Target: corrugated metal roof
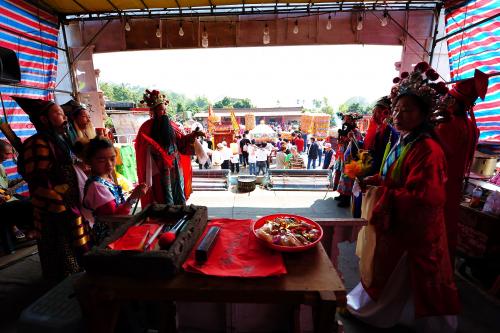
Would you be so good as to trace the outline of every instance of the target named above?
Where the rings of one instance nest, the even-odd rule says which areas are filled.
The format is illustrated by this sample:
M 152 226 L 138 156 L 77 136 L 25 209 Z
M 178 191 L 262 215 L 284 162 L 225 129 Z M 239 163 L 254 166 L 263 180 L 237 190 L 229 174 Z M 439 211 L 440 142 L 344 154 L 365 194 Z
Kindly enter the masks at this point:
M 104 13 L 134 11 L 142 11 L 161 10 L 168 9 L 202 7 L 214 8 L 224 6 L 262 5 L 271 4 L 278 5 L 282 4 L 287 5 L 307 4 L 311 5 L 311 2 L 300 0 L 288 0 L 284 2 L 264 0 L 170 0 L 44 0 L 42 3 L 61 14 L 72 15 L 94 13 Z M 344 1 L 316 0 L 313 4 L 329 4 L 348 7 L 353 4 L 358 5 L 364 2 L 364 6 L 375 5 L 379 5 L 378 1 Z M 421 0 L 408 1 L 398 0 L 387 0 L 382 3 L 388 5 L 405 4 L 412 7 L 424 4 L 438 3 L 443 1 Z

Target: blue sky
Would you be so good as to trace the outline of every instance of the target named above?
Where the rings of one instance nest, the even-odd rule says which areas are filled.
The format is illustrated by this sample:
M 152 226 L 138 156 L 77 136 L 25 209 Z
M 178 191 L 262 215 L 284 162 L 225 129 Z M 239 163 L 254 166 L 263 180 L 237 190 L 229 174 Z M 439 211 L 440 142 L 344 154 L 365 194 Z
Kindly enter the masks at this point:
M 255 106 L 265 107 L 279 106 L 292 106 L 303 105 L 310 107 L 314 98 L 320 99 L 325 95 L 335 108 L 347 99 L 354 96 L 364 96 L 369 102 L 389 93 L 393 77 L 398 75 L 394 63 L 400 60 L 402 50 L 401 46 L 333 45 L 323 46 L 261 47 L 241 48 L 217 48 L 178 50 L 140 51 L 98 54 L 94 54 L 94 67 L 101 70 L 100 81 L 126 83 L 182 93 L 190 97 L 203 96 L 214 102 L 225 96 L 251 99 Z

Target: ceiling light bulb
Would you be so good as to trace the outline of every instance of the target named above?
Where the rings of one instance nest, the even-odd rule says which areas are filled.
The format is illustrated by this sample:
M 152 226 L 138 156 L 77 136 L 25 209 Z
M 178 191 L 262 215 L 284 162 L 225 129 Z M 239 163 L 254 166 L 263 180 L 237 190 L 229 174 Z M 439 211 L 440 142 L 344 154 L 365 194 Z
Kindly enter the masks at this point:
M 359 17 L 356 29 L 359 31 L 361 31 L 363 28 L 363 21 L 362 17 Z
M 127 32 L 131 30 L 131 27 L 128 21 L 126 21 L 125 26 L 126 27 L 124 27 Z
M 388 12 L 386 11 L 385 10 L 383 16 L 380 21 L 382 27 L 384 27 L 388 25 Z
M 293 32 L 294 34 L 298 34 L 299 32 L 298 22 L 296 19 L 295 23 L 295 27 L 294 25 Z
M 184 31 L 182 25 L 182 23 L 179 28 L 179 33 L 178 31 L 179 36 L 182 36 L 180 37 L 184 36 Z
M 161 38 L 161 31 L 159 25 L 156 31 L 156 36 L 157 38 Z
M 263 43 L 264 45 L 268 45 L 270 42 L 270 38 L 269 34 L 266 35 L 265 33 L 263 36 Z
M 208 38 L 203 37 L 202 40 L 202 46 L 203 48 L 207 48 L 208 46 Z
M 332 28 L 331 16 L 329 15 L 326 27 L 326 30 L 331 30 Z

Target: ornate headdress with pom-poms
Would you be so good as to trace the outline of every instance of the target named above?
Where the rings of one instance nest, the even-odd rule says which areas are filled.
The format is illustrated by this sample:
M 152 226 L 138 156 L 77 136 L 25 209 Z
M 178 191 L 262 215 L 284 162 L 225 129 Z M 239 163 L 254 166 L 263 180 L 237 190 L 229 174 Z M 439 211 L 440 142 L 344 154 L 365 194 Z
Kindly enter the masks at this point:
M 143 100 L 140 101 L 141 105 L 145 103 L 148 107 L 153 108 L 161 104 L 169 105 L 169 101 L 164 94 L 161 94 L 158 90 L 154 90 L 150 91 L 151 90 L 146 89 L 144 94 L 143 96 Z
M 439 78 L 439 74 L 425 62 L 421 62 L 416 65 L 411 73 L 406 72 L 402 72 L 400 76 L 393 79 L 394 86 L 392 87 L 390 96 L 393 107 L 394 106 L 398 98 L 403 95 L 414 95 L 418 97 L 432 110 L 434 110 L 441 107 L 443 103 L 447 103 L 445 97 L 448 92 L 445 82 L 436 82 Z

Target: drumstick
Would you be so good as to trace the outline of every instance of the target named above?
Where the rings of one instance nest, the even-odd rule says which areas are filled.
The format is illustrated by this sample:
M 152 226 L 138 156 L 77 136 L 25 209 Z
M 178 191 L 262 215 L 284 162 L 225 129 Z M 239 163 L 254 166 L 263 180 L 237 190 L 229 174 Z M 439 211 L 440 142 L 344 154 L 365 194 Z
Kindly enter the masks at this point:
M 176 237 L 180 230 L 184 227 L 188 220 L 188 215 L 186 214 L 167 232 L 162 235 L 160 241 L 160 245 L 163 245 L 163 247 L 169 246 L 170 245 L 175 241 Z
M 132 212 L 131 216 L 132 215 L 134 215 L 138 206 L 139 200 L 138 198 L 136 202 L 136 204 L 135 202 Z
M 165 225 L 166 224 L 160 224 L 158 228 L 149 239 L 145 245 L 144 248 L 144 250 L 147 250 L 162 231 Z

